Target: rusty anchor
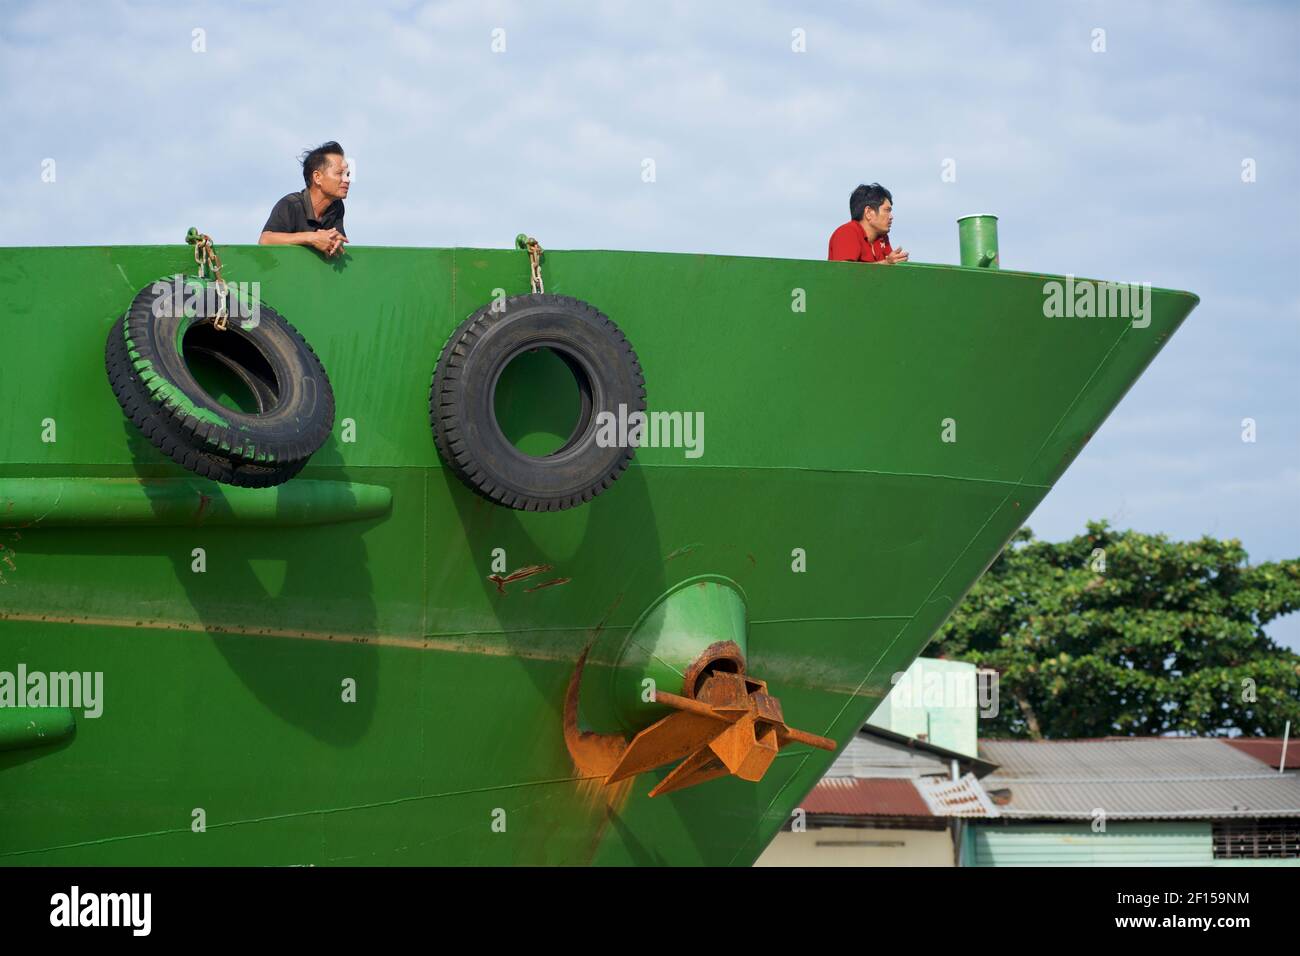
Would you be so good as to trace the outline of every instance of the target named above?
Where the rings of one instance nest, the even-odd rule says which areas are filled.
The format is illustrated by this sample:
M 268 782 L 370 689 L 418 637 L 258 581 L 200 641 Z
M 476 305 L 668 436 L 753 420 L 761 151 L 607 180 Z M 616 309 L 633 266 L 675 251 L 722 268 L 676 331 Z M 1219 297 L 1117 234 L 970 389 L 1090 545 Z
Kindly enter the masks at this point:
M 744 674 L 744 657 L 734 643 L 714 645 L 688 669 L 683 689 L 694 696 L 686 696 L 655 690 L 654 700 L 676 711 L 636 734 L 605 781 L 608 785 L 681 759 L 680 763 L 648 795 L 652 797 L 693 786 L 730 774 L 753 783 L 761 780 L 782 747 L 794 742 L 833 752 L 837 745 L 833 740 L 789 727 L 785 722 L 779 700 L 768 693 L 767 683 Z M 736 670 L 722 670 L 719 664 Z

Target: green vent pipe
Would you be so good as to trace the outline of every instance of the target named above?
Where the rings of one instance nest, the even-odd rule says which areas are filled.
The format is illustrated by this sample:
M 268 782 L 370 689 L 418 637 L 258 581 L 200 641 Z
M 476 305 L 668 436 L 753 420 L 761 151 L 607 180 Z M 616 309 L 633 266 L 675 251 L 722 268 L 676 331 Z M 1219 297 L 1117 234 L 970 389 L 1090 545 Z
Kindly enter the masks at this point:
M 957 220 L 959 228 L 960 262 L 962 266 L 998 269 L 999 264 L 997 225 L 997 217 L 989 214 L 975 214 L 961 217 Z

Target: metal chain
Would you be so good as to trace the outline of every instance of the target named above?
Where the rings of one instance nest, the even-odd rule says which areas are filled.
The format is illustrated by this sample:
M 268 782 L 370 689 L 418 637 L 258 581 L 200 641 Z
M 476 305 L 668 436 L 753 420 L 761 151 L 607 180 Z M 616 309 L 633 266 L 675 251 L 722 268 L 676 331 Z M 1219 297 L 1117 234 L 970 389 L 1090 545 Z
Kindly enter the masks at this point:
M 535 238 L 530 237 L 527 244 L 530 261 L 530 277 L 531 289 L 534 294 L 544 293 L 544 286 L 540 262 L 543 250 Z
M 213 321 L 214 327 L 220 331 L 226 330 L 228 325 L 228 292 L 227 285 L 223 277 L 221 260 L 214 247 L 210 236 L 198 232 L 196 228 L 191 227 L 186 238 L 187 243 L 194 245 L 194 258 L 199 267 L 199 278 L 205 278 L 208 265 L 212 268 L 218 299 L 217 313 Z
M 540 263 L 543 249 L 535 238 L 529 236 L 526 240 L 526 246 L 530 261 L 530 275 L 531 291 L 535 294 L 544 293 L 544 286 Z

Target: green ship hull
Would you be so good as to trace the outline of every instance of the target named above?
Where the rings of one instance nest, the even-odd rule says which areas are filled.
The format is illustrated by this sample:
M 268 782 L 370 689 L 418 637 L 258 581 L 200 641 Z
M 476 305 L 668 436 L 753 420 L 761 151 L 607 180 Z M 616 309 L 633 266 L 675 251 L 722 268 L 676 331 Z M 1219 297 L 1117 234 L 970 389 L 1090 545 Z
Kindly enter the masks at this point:
M 123 416 L 104 374 L 104 337 L 138 291 L 163 275 L 194 270 L 188 247 L 0 249 L 0 672 L 102 672 L 102 714 L 0 710 L 0 864 L 752 864 L 835 757 L 800 744 L 783 748 L 759 783 L 727 777 L 649 800 L 666 768 L 608 786 L 576 765 L 562 723 L 577 660 L 595 640 L 623 634 L 675 584 L 705 575 L 731 580 L 744 596 L 750 672 L 767 681 L 791 725 L 846 743 L 1135 381 L 1198 301 L 1191 293 L 1153 289 L 1146 327 L 1119 318 L 1046 318 L 1043 275 L 945 266 L 868 267 L 842 263 L 607 251 L 547 251 L 546 289 L 599 307 L 628 335 L 645 373 L 649 409 L 704 413 L 703 455 L 642 446 L 628 472 L 590 504 L 553 514 L 512 511 L 476 497 L 438 459 L 427 416 L 430 380 L 444 341 L 469 314 L 498 295 L 528 292 L 527 256 L 515 250 L 358 248 L 338 266 L 297 248 L 233 247 L 223 250 L 228 281 L 261 281 L 262 296 L 310 341 L 331 378 L 338 410 L 333 435 L 298 477 L 275 489 L 239 489 L 191 476 L 152 447 Z

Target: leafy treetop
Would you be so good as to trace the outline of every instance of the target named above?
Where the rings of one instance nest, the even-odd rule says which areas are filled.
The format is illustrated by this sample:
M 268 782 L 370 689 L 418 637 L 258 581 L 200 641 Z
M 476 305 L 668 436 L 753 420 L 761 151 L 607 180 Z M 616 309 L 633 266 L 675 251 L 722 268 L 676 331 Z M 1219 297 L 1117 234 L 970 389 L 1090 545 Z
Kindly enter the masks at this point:
M 926 653 L 961 660 L 1000 671 L 998 715 L 987 719 L 981 733 L 997 737 L 1062 738 L 1166 734 L 1280 736 L 1287 720 L 1300 732 L 1300 656 L 1276 644 L 1264 631 L 1264 624 L 1300 608 L 1300 559 L 1251 565 L 1239 541 L 1205 537 L 1193 542 L 1170 541 L 1166 536 L 1114 530 L 1104 522 L 1091 522 L 1086 534 L 1061 543 L 1039 541 L 1023 528 L 972 589 Z

